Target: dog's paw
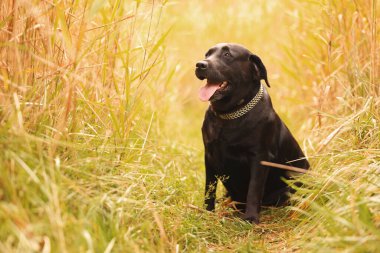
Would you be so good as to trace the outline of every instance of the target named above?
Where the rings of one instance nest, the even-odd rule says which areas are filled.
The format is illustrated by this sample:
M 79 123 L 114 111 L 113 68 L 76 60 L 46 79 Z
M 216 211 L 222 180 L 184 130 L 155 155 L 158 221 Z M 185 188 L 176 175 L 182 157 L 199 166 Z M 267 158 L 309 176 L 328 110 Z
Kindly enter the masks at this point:
M 259 224 L 259 218 L 258 216 L 252 215 L 243 214 L 239 217 L 242 219 L 253 224 L 253 223 L 255 224 Z

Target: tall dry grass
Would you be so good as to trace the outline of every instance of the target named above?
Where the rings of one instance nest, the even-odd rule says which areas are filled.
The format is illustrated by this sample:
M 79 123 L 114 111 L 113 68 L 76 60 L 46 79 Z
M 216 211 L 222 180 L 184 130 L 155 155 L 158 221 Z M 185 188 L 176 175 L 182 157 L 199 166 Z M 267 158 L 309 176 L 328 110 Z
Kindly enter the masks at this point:
M 151 231 L 152 227 L 161 220 L 148 199 L 152 189 L 146 189 L 144 182 L 150 182 L 158 177 L 155 172 L 149 173 L 155 163 L 160 164 L 163 157 L 154 158 L 161 146 L 150 138 L 159 131 L 157 120 L 165 113 L 167 105 L 161 102 L 168 98 L 166 91 L 173 69 L 166 62 L 163 54 L 164 44 L 169 28 L 161 29 L 160 22 L 164 3 L 109 1 L 84 1 L 80 2 L 64 1 L 3 1 L 0 6 L 1 20 L 0 27 L 1 87 L 0 112 L 1 135 L 0 224 L 1 250 L 5 252 L 14 251 L 66 252 L 71 251 L 107 251 L 140 247 L 136 241 L 130 240 L 115 245 L 116 237 L 122 238 L 131 231 L 133 222 L 128 222 L 135 215 L 154 215 L 142 230 Z M 152 237 L 152 246 L 146 245 L 145 249 L 166 248 L 153 242 L 166 242 L 163 233 L 161 239 Z
M 320 251 L 375 252 L 380 238 L 379 162 L 380 158 L 379 109 L 379 2 L 375 0 L 274 1 L 202 1 L 25 1 L 8 0 L 0 2 L 0 151 L 0 251 L 5 252 L 145 252 L 268 251 L 277 252 L 294 251 L 315 252 Z M 294 203 L 290 208 L 265 210 L 259 227 L 225 216 L 228 211 L 220 204 L 215 215 L 202 211 L 203 171 L 200 127 L 206 105 L 199 102 L 196 93 L 202 83 L 194 78 L 194 65 L 209 47 L 224 40 L 243 44 L 261 57 L 268 70 L 271 87 L 270 91 L 275 107 L 302 145 L 312 164 L 313 173 L 299 178 L 305 184 L 294 197 Z

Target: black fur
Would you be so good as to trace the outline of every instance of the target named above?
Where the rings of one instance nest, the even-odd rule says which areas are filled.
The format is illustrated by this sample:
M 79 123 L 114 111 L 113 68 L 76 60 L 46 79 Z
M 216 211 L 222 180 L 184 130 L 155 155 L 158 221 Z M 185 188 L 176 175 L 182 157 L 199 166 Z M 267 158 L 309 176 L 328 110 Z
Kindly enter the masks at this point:
M 206 58 L 197 63 L 195 74 L 201 80 L 206 79 L 210 83 L 228 82 L 227 87 L 216 91 L 210 99 L 211 104 L 206 113 L 202 128 L 202 132 L 205 149 L 206 182 L 205 197 L 205 205 L 207 210 L 215 210 L 215 197 L 217 181 L 221 178 L 224 185 L 233 201 L 242 203 L 236 206 L 241 210 L 243 219 L 258 223 L 261 205 L 281 205 L 288 199 L 289 188 L 282 178 L 288 179 L 289 177 L 286 171 L 267 167 L 260 164 L 261 161 L 266 161 L 294 166 L 300 168 L 309 169 L 309 164 L 298 144 L 286 126 L 274 110 L 269 95 L 264 87 L 263 98 L 254 108 L 240 118 L 229 120 L 225 120 L 218 117 L 219 114 L 232 112 L 244 106 L 256 95 L 260 87 L 260 80 L 264 80 L 269 87 L 266 69 L 260 58 L 240 45 L 223 43 L 212 47 L 206 54 Z

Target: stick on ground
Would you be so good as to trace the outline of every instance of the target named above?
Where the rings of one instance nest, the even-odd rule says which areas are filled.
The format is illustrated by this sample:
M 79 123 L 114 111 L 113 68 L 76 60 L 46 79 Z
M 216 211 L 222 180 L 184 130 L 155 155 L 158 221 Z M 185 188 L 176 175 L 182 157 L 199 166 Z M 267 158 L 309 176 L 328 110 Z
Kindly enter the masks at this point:
M 285 170 L 292 171 L 305 174 L 306 173 L 308 173 L 308 170 L 286 165 L 275 163 L 265 161 L 261 161 L 260 163 L 265 166 L 268 166 Z

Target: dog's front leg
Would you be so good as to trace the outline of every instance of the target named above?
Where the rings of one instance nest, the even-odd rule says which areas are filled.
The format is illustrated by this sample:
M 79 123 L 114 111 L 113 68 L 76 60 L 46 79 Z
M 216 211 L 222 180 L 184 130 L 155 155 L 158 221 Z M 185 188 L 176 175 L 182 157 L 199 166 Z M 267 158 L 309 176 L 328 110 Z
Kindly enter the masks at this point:
M 205 199 L 204 203 L 205 203 L 206 210 L 211 211 L 215 209 L 216 192 L 217 184 L 217 178 L 215 173 L 215 169 L 206 154 L 205 159 L 206 174 L 205 191 Z
M 245 220 L 259 224 L 259 216 L 263 195 L 268 174 L 268 169 L 261 165 L 260 161 L 264 159 L 254 159 L 256 160 L 251 162 L 250 171 L 250 178 L 248 191 L 246 203 L 246 208 L 245 212 L 242 217 Z

